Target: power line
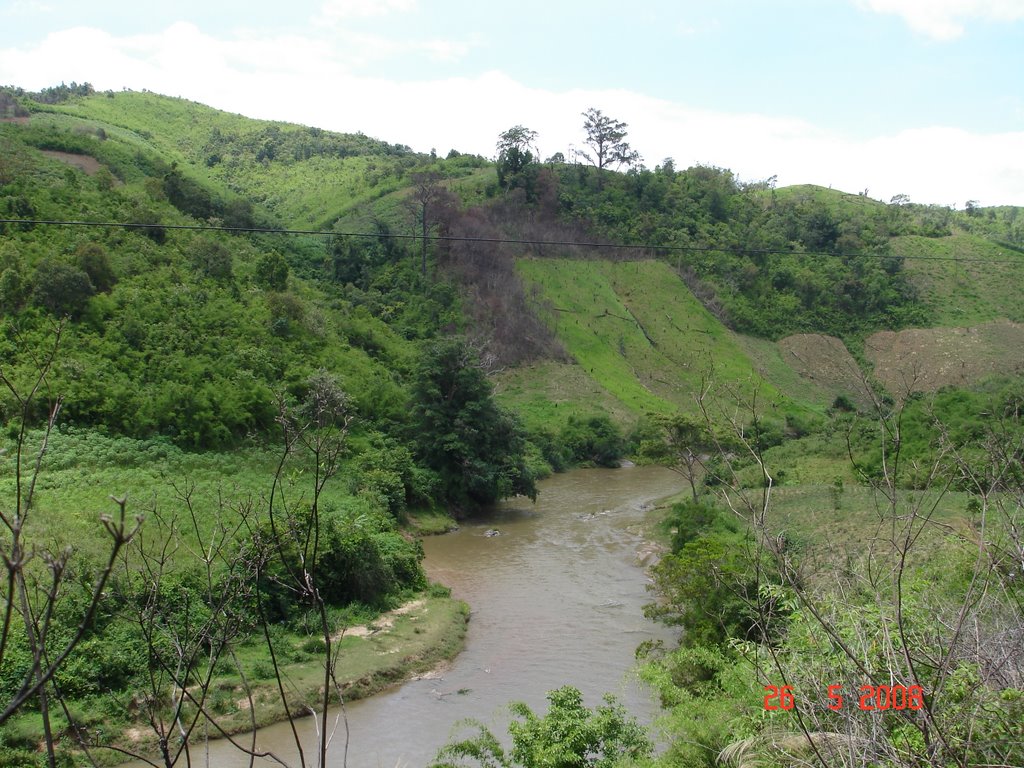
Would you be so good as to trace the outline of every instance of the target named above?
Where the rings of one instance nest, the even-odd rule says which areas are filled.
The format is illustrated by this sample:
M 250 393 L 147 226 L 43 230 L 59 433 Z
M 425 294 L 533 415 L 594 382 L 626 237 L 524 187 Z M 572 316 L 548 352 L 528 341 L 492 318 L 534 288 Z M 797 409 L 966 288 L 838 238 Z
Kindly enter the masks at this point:
M 493 238 L 427 234 L 426 239 L 435 242 L 454 242 L 604 249 L 703 253 L 724 252 L 742 255 L 803 255 L 850 259 L 860 258 L 877 259 L 900 258 L 919 261 L 947 261 L 961 263 L 972 263 L 1024 265 L 1024 259 L 992 259 L 973 257 L 880 254 L 863 252 L 796 251 L 780 249 L 739 248 L 731 246 L 695 246 L 613 243 L 506 238 Z M 223 232 L 241 234 L 295 235 L 408 240 L 423 240 L 424 236 L 417 234 L 342 232 L 330 230 L 253 227 L 238 227 L 217 225 L 99 222 L 66 220 L 13 219 L 0 218 L 0 224 L 136 229 L 154 229 Z

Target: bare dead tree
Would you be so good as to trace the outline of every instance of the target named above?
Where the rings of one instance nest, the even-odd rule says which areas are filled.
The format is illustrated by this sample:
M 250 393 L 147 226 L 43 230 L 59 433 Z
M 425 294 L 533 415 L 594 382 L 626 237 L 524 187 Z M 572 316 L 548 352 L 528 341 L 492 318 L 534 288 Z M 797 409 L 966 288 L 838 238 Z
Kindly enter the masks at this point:
M 321 768 L 327 767 L 327 752 L 335 727 L 329 727 L 329 707 L 334 698 L 342 708 L 338 717 L 343 724 L 346 736 L 342 765 L 347 764 L 348 724 L 345 716 L 343 691 L 335 672 L 339 656 L 340 642 L 329 615 L 327 602 L 322 592 L 320 557 L 324 530 L 322 496 L 325 486 L 337 473 L 347 446 L 347 433 L 351 419 L 347 397 L 334 378 L 323 370 L 311 377 L 308 394 L 300 404 L 294 406 L 281 400 L 279 422 L 282 431 L 283 448 L 266 502 L 270 537 L 259 539 L 261 570 L 256 580 L 259 589 L 269 579 L 299 602 L 310 606 L 317 619 L 323 647 L 323 676 L 319 702 L 316 706 L 308 706 L 305 714 L 313 715 L 317 722 L 317 749 L 315 765 Z M 284 675 L 271 633 L 265 606 L 265 595 L 257 594 L 257 601 L 264 638 L 269 652 L 280 697 L 292 726 L 292 734 L 302 767 L 308 764 L 294 721 L 297 713 L 290 712 Z M 308 487 L 294 499 L 285 481 L 285 471 L 293 460 L 311 468 Z
M 437 213 L 434 209 L 436 204 L 441 201 L 446 191 L 440 184 L 442 177 L 437 171 L 424 171 L 413 175 L 413 190 L 410 200 L 421 231 L 421 265 L 422 275 L 425 279 L 427 275 L 427 244 L 429 230 L 432 224 L 437 218 Z
M 123 553 L 121 586 L 127 611 L 144 639 L 147 656 L 146 689 L 135 696 L 141 714 L 157 742 L 160 765 L 170 768 L 182 762 L 191 766 L 193 745 L 200 730 L 208 738 L 211 728 L 218 737 L 228 735 L 208 706 L 222 660 L 231 660 L 243 679 L 243 694 L 252 696 L 234 653 L 233 643 L 250 629 L 245 612 L 252 599 L 253 582 L 257 567 L 251 548 L 242 544 L 255 515 L 251 499 L 231 505 L 221 496 L 211 508 L 197 501 L 194 483 L 174 487 L 178 501 L 170 514 L 155 507 L 151 513 L 152 533 L 144 539 L 140 537 Z M 194 573 L 198 564 L 198 576 L 191 576 L 192 583 L 182 583 L 183 571 Z M 80 734 L 79 746 L 90 747 L 85 734 Z M 254 744 L 245 751 L 256 753 Z

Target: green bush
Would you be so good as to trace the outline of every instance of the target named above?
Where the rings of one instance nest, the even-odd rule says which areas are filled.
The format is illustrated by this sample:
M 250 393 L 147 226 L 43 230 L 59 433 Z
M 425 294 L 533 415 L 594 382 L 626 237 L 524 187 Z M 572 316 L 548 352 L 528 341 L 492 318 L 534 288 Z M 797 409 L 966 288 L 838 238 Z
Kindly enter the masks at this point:
M 492 732 L 479 722 L 469 722 L 477 728 L 477 735 L 449 744 L 439 752 L 430 768 L 455 768 L 472 765 L 529 768 L 612 768 L 616 766 L 637 765 L 652 754 L 653 746 L 640 725 L 612 695 L 606 695 L 602 703 L 591 709 L 584 706 L 581 692 L 574 687 L 567 686 L 548 692 L 549 712 L 539 717 L 525 703 L 515 702 L 509 706 L 516 718 L 508 727 L 512 743 L 511 750 L 506 752 Z
M 372 514 L 349 516 L 329 506 L 323 506 L 319 515 L 318 558 L 314 564 L 318 592 L 327 605 L 336 607 L 357 603 L 370 606 L 389 607 L 392 600 L 406 590 L 424 588 L 426 580 L 420 564 L 424 554 L 418 541 L 409 541 L 391 527 L 392 523 Z M 312 604 L 310 597 L 294 581 L 294 571 L 299 561 L 299 549 L 308 540 L 313 522 L 311 510 L 307 507 L 276 526 L 278 545 L 271 547 L 274 554 L 265 570 L 260 584 L 267 612 L 272 621 L 299 619 Z M 270 542 L 273 536 L 266 525 L 259 537 Z
M 77 266 L 87 274 L 96 291 L 101 292 L 109 292 L 118 281 L 111 263 L 109 254 L 103 246 L 97 243 L 87 243 L 79 247 L 76 251 Z
M 34 303 L 48 310 L 56 316 L 69 315 L 73 318 L 78 317 L 85 308 L 89 298 L 95 293 L 95 288 L 87 273 L 80 268 L 49 258 L 45 258 L 36 265 L 32 281 L 33 287 L 32 296 Z
M 606 467 L 616 467 L 625 452 L 626 443 L 621 431 L 609 417 L 602 414 L 583 419 L 571 417 L 561 431 L 559 441 L 565 448 L 569 462 L 575 464 L 588 464 Z

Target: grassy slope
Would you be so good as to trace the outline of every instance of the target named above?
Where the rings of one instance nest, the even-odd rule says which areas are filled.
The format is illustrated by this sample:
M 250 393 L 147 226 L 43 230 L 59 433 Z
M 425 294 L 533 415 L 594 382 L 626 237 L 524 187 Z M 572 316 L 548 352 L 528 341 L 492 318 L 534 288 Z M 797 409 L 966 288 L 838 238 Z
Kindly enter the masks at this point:
M 1020 299 L 1020 287 L 1024 282 L 1024 254 L 971 234 L 956 234 L 943 238 L 928 238 L 917 236 L 897 237 L 892 244 L 893 252 L 907 258 L 907 268 L 919 288 L 927 298 L 937 326 L 950 327 L 966 326 L 1002 318 L 1024 323 L 1024 304 Z M 925 261 L 914 257 L 938 258 L 947 259 L 942 261 Z
M 269 209 L 283 222 L 296 227 L 320 227 L 336 218 L 349 207 L 378 197 L 398 188 L 403 155 L 357 154 L 345 157 L 315 156 L 299 161 L 289 158 L 267 163 L 258 160 L 255 151 L 266 132 L 298 133 L 310 130 L 294 124 L 250 119 L 182 99 L 174 99 L 149 93 L 123 92 L 110 96 L 98 95 L 51 108 L 60 113 L 80 118 L 92 125 L 114 128 L 114 134 L 150 145 L 169 160 L 189 165 L 192 175 L 216 187 L 228 188 Z M 211 143 L 214 131 L 241 144 L 251 143 L 253 151 L 246 150 L 210 167 L 206 160 L 215 147 Z M 356 135 L 352 140 L 356 146 L 372 147 L 378 143 Z M 406 155 L 413 162 L 417 156 Z
M 866 196 L 811 184 L 785 186 L 769 192 L 762 192 L 763 195 L 775 195 L 779 201 L 811 202 L 822 204 L 828 208 L 832 213 L 843 217 L 847 217 L 856 212 L 865 211 L 876 211 L 885 208 L 885 204 L 872 198 Z
M 372 227 L 356 213 L 373 206 L 373 217 L 398 225 L 411 218 L 404 204 L 410 190 L 404 177 L 408 170 L 427 159 L 423 156 L 401 151 L 360 134 L 337 134 L 279 121 L 255 120 L 182 99 L 129 91 L 110 95 L 98 95 L 53 107 L 56 113 L 43 119 L 72 116 L 90 127 L 103 127 L 109 135 L 154 149 L 169 160 L 189 166 L 189 174 L 216 189 L 230 189 L 272 212 L 283 224 L 300 228 L 328 228 L 338 219 L 351 214 L 342 225 L 359 224 L 364 230 Z M 322 138 L 345 146 L 345 157 L 331 152 L 299 158 L 283 153 L 268 162 L 256 157 L 269 136 L 298 137 L 309 147 Z M 451 173 L 468 178 L 458 180 L 464 197 L 480 197 L 480 190 L 493 174 L 493 168 L 481 174 L 455 163 Z M 211 166 L 208 159 L 216 153 L 223 158 Z
M 542 422 L 557 415 L 529 384 L 530 377 L 544 378 L 539 390 L 559 404 L 558 416 L 583 406 L 615 414 L 667 413 L 679 408 L 696 411 L 695 397 L 708 370 L 721 385 L 760 383 L 763 401 L 821 410 L 830 402 L 829 393 L 797 374 L 782 360 L 774 343 L 739 338 L 712 316 L 663 262 L 603 262 L 551 259 L 522 259 L 517 266 L 525 280 L 539 286 L 554 308 L 552 319 L 559 337 L 578 365 L 574 367 L 545 364 L 529 372 L 515 371 L 500 376 L 502 398 L 524 411 L 528 421 Z

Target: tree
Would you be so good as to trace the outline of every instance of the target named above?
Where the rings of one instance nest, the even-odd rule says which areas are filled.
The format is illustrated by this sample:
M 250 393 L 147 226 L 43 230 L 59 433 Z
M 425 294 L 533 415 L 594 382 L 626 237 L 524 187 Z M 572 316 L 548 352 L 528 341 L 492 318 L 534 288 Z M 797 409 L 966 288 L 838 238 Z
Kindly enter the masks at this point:
M 703 470 L 707 454 L 714 453 L 716 449 L 715 438 L 706 423 L 682 414 L 659 417 L 657 421 L 661 433 L 659 439 L 642 443 L 641 452 L 645 457 L 657 461 L 686 479 L 690 487 L 694 503 L 698 501 L 698 483 Z
M 536 498 L 535 479 L 524 462 L 525 436 L 516 418 L 494 402 L 490 385 L 476 358 L 464 342 L 458 339 L 444 339 L 433 344 L 427 351 L 418 368 L 413 389 L 413 437 L 417 444 L 419 456 L 425 465 L 438 474 L 445 500 L 458 512 L 471 511 L 502 498 L 518 494 Z
M 287 287 L 289 272 L 289 265 L 283 256 L 278 251 L 268 251 L 259 259 L 257 278 L 258 282 L 268 289 L 276 291 L 284 291 Z
M 497 170 L 499 185 L 508 188 L 515 185 L 516 178 L 534 162 L 538 155 L 535 144 L 537 133 L 520 125 L 516 125 L 500 134 L 497 146 Z
M 421 228 L 421 266 L 423 278 L 427 273 L 427 238 L 430 225 L 430 218 L 434 213 L 433 208 L 443 196 L 443 189 L 440 185 L 441 175 L 435 171 L 427 171 L 413 174 L 413 188 L 412 199 Z
M 117 281 L 117 277 L 112 266 L 108 252 L 100 243 L 86 243 L 76 248 L 77 266 L 87 274 L 96 291 L 105 293 L 110 291 Z
M 523 702 L 511 703 L 510 710 L 521 719 L 508 725 L 512 743 L 511 751 L 506 753 L 492 732 L 480 723 L 469 722 L 478 728 L 477 735 L 448 745 L 441 750 L 431 768 L 459 768 L 473 764 L 491 768 L 612 768 L 643 759 L 652 753 L 653 746 L 639 725 L 611 695 L 604 696 L 604 704 L 591 709 L 584 706 L 581 692 L 574 687 L 566 686 L 548 693 L 549 711 L 540 718 Z
M 230 281 L 233 277 L 233 258 L 231 252 L 220 242 L 213 240 L 197 238 L 194 242 L 192 257 L 192 263 L 197 271 L 215 280 L 222 281 Z
M 585 119 L 584 128 L 587 135 L 586 144 L 592 149 L 593 153 L 582 152 L 578 153 L 599 169 L 603 169 L 611 165 L 621 165 L 634 166 L 642 161 L 642 157 L 625 142 L 627 124 L 605 115 L 598 109 L 590 108 L 583 115 Z
M 80 315 L 91 297 L 95 292 L 95 288 L 86 272 L 74 266 L 46 257 L 37 264 L 33 276 L 33 301 L 58 316 L 69 315 L 74 318 Z

